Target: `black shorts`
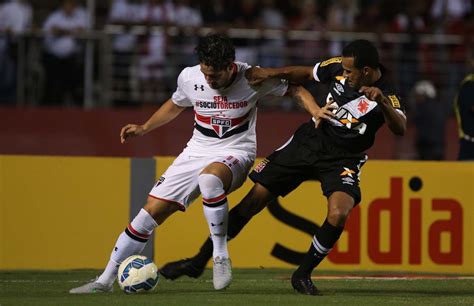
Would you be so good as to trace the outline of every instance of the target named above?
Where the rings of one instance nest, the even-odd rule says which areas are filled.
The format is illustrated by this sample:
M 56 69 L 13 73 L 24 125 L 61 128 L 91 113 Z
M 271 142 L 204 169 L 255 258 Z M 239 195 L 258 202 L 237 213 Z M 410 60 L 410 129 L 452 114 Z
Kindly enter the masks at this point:
M 338 148 L 324 140 L 324 137 L 313 137 L 309 139 L 300 136 L 298 132 L 282 147 L 275 151 L 256 166 L 249 176 L 253 182 L 259 183 L 265 187 L 275 196 L 284 196 L 294 190 L 303 182 L 309 180 L 316 180 L 321 182 L 323 194 L 328 198 L 333 192 L 340 191 L 345 192 L 354 198 L 356 204 L 360 203 L 361 199 L 361 192 L 359 186 L 359 180 L 360 170 L 367 159 L 367 155 L 363 153 L 351 153 Z M 308 141 L 311 141 L 311 146 L 307 145 Z

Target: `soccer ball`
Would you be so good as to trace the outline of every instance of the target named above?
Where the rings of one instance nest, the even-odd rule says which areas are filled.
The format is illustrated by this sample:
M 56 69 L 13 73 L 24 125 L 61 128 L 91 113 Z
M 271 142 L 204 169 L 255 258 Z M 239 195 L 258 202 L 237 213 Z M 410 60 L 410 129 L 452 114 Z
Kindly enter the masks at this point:
M 159 279 L 159 275 L 157 267 L 152 260 L 144 256 L 134 255 L 124 260 L 119 267 L 118 276 L 118 283 L 121 289 L 126 293 L 135 293 L 149 291 L 153 290 L 156 286 Z

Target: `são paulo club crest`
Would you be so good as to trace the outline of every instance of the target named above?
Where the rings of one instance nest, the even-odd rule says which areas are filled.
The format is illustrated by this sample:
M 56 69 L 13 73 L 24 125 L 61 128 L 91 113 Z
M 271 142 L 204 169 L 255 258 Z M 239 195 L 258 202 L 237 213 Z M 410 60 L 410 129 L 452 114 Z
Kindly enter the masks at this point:
M 210 124 L 218 136 L 221 137 L 232 127 L 232 123 L 230 118 L 223 118 L 215 117 L 211 117 L 211 119 Z

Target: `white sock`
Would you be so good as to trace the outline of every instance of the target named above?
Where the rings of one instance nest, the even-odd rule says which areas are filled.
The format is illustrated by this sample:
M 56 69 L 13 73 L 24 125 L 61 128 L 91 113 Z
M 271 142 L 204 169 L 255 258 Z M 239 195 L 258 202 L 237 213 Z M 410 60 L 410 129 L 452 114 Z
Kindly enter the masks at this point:
M 131 255 L 140 254 L 143 250 L 149 237 L 158 225 L 148 212 L 143 209 L 142 208 L 134 219 L 120 235 L 111 254 L 110 259 L 105 269 L 96 281 L 108 286 L 112 285 L 116 279 L 120 263 Z
M 210 174 L 201 174 L 198 179 L 203 201 L 204 214 L 208 223 L 213 243 L 213 257 L 221 257 L 228 258 L 229 256 L 227 248 L 227 236 L 228 214 L 228 204 L 222 181 L 217 176 Z

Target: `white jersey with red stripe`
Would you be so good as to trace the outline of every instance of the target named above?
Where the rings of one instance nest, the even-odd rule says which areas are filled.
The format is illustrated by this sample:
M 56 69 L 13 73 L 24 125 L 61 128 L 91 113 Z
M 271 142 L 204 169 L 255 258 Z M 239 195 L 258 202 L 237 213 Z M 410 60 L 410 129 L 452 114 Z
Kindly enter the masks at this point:
M 257 101 L 265 95 L 272 95 L 283 96 L 289 87 L 286 81 L 277 79 L 269 79 L 259 86 L 253 87 L 248 84 L 244 72 L 252 66 L 245 63 L 235 62 L 234 67 L 236 75 L 232 85 L 222 89 L 212 89 L 207 83 L 199 65 L 185 68 L 178 77 L 178 86 L 172 97 L 172 101 L 177 105 L 184 107 L 193 107 L 195 114 L 195 127 L 192 137 L 187 145 L 187 149 L 199 155 L 214 155 L 218 152 L 226 151 L 232 153 L 240 154 L 244 153 L 254 159 L 256 154 L 256 134 L 255 130 Z

